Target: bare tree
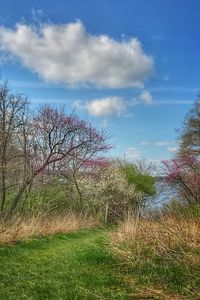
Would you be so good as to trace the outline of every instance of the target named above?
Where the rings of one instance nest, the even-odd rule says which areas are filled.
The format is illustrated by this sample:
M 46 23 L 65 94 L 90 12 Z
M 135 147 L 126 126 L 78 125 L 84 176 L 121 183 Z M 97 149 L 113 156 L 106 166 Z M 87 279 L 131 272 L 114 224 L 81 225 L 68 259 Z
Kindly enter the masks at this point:
M 0 88 L 0 193 L 1 197 L 0 202 L 0 209 L 2 215 L 4 210 L 7 196 L 7 194 L 12 187 L 17 185 L 18 178 L 16 178 L 16 171 L 22 162 L 23 158 L 21 151 L 17 146 L 16 142 L 18 133 L 23 125 L 23 116 L 27 106 L 27 99 L 19 95 L 14 95 L 10 93 L 6 82 Z
M 193 107 L 192 108 L 189 112 L 184 121 L 184 123 L 183 127 L 180 131 L 180 152 L 199 156 L 200 154 L 200 97 L 198 97 L 198 98 L 194 103 Z
M 92 127 L 89 123 L 79 119 L 75 114 L 67 114 L 62 110 L 47 105 L 43 107 L 34 115 L 29 110 L 27 99 L 19 95 L 14 95 L 10 92 L 6 83 L 0 86 L 0 213 L 1 217 L 8 218 L 10 217 L 26 194 L 30 192 L 30 189 L 38 175 L 48 178 L 52 174 L 60 174 L 61 169 L 66 174 L 70 169 L 74 183 L 77 184 L 76 179 L 76 171 L 81 168 L 83 161 L 90 158 L 100 152 L 108 150 L 110 147 L 107 143 L 107 136 L 105 132 L 101 132 Z
M 190 205 L 193 204 L 200 204 L 200 161 L 195 155 L 182 154 L 171 160 L 167 161 L 163 161 L 163 169 L 166 181 L 170 185 L 175 188 L 177 196 L 184 202 Z
M 31 144 L 29 156 L 29 161 L 31 172 L 29 172 L 20 187 L 12 202 L 8 216 L 12 215 L 26 189 L 32 184 L 35 177 L 40 174 L 44 174 L 47 176 L 60 170 L 60 166 L 64 160 L 71 161 L 75 159 L 79 159 L 87 154 L 90 155 L 109 148 L 106 141 L 107 137 L 105 133 L 99 132 L 88 123 L 79 119 L 76 115 L 66 115 L 64 112 L 50 106 L 46 105 L 38 113 L 30 122 L 30 142 Z

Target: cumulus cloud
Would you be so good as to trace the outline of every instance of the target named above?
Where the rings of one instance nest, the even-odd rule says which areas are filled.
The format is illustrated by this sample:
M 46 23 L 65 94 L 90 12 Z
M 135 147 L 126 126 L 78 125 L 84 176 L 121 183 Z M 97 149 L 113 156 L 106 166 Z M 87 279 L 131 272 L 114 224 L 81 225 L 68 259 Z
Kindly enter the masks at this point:
M 122 97 L 108 97 L 106 98 L 96 99 L 89 101 L 85 103 L 81 102 L 80 101 L 76 102 L 75 107 L 79 109 L 83 109 L 87 111 L 91 116 L 99 117 L 106 116 L 116 115 L 120 116 L 122 112 L 124 112 L 127 106 L 126 102 L 125 101 Z
M 1 50 L 6 51 L 19 58 L 22 64 L 38 74 L 47 81 L 56 82 L 61 82 L 65 84 L 74 86 L 81 85 L 92 85 L 100 87 L 116 88 L 133 87 L 142 87 L 145 79 L 153 70 L 153 58 L 149 55 L 145 53 L 139 40 L 135 38 L 127 40 L 117 41 L 106 35 L 92 35 L 87 33 L 83 25 L 79 20 L 75 22 L 61 25 L 45 24 L 36 27 L 23 24 L 17 24 L 15 29 L 0 27 L 0 44 Z M 146 102 L 150 101 L 147 94 L 146 96 Z
M 146 104 L 152 104 L 153 102 L 153 97 L 150 92 L 149 92 L 145 90 L 143 91 L 139 94 L 138 99 Z
M 132 116 L 132 112 L 129 110 L 136 105 L 140 104 L 137 97 L 127 98 L 116 96 L 109 96 L 111 97 L 107 97 L 96 99 L 91 100 L 85 102 L 80 100 L 75 102 L 74 107 L 80 110 L 84 110 L 86 111 L 92 116 L 98 117 L 115 115 L 120 116 L 123 114 L 124 116 L 128 117 Z M 143 142 L 144 146 L 147 142 Z M 158 145 L 159 147 L 159 141 L 158 143 L 157 141 Z

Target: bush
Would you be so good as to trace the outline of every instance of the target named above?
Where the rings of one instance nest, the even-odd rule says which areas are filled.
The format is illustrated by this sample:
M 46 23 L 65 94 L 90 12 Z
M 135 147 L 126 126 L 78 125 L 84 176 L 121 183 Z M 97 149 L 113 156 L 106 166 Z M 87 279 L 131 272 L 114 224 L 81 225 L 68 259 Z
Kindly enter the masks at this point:
M 121 168 L 122 172 L 124 173 L 129 184 L 134 184 L 137 191 L 143 192 L 144 196 L 151 196 L 155 195 L 156 191 L 155 186 L 155 179 L 151 176 L 146 174 L 142 174 L 139 172 L 138 171 L 135 166 L 131 164 L 127 164 L 127 165 Z
M 136 190 L 134 185 L 129 185 L 127 181 L 125 176 L 121 173 L 120 169 L 113 166 L 111 166 L 98 173 L 80 178 L 78 183 L 80 188 L 82 192 L 82 201 L 83 207 L 87 209 L 92 210 L 97 213 L 104 214 L 107 221 L 116 221 L 124 219 L 129 213 L 135 209 L 139 200 L 142 196 L 142 193 Z
M 125 177 L 129 185 L 129 186 L 134 185 L 136 191 L 140 193 L 141 193 L 142 197 L 140 197 L 139 201 L 137 204 L 138 210 L 141 210 L 140 211 L 145 209 L 149 203 L 149 199 L 154 196 L 155 196 L 156 192 L 155 181 L 154 177 L 144 170 L 140 170 L 136 165 L 129 163 L 124 163 L 120 168 L 120 169 L 122 173 Z

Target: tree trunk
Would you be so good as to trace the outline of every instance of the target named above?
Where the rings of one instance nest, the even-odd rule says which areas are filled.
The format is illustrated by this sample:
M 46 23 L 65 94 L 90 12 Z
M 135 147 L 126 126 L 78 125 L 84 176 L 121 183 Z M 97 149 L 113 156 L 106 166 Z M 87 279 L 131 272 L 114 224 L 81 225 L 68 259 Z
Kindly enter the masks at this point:
M 10 210 L 9 210 L 7 215 L 6 218 L 7 219 L 11 218 L 12 215 L 17 206 L 17 205 L 21 198 L 24 192 L 29 185 L 32 184 L 34 177 L 30 177 L 32 178 L 26 180 L 23 184 L 19 190 L 19 191 L 14 198 L 11 206 Z

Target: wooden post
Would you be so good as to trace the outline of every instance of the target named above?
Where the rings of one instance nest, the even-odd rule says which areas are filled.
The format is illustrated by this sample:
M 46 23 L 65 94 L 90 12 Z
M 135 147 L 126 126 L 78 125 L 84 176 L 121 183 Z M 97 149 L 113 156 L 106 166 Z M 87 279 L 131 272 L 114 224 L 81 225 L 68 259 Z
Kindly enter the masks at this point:
M 108 203 L 106 203 L 105 212 L 105 221 L 104 219 L 105 223 L 106 224 L 107 224 L 108 218 Z

